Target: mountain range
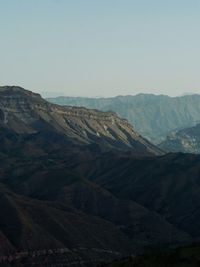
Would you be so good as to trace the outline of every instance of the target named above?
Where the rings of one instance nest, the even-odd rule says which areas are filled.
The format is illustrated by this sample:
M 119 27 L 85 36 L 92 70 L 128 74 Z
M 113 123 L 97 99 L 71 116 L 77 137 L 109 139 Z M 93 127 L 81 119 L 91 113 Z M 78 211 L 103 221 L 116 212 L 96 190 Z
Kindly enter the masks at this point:
M 120 96 L 108 98 L 94 98 L 72 97 L 66 97 L 48 98 L 47 100 L 54 103 L 62 105 L 82 106 L 90 108 L 96 108 L 105 111 L 114 111 L 119 115 L 127 119 L 135 128 L 140 134 L 152 142 L 156 144 L 163 142 L 169 133 L 194 126 L 200 121 L 200 95 L 188 95 L 177 97 L 171 97 L 164 95 L 142 94 L 132 96 Z
M 135 131 L 128 121 L 119 117 L 114 112 L 104 112 L 91 109 L 67 106 L 63 107 L 45 100 L 39 95 L 15 86 L 0 87 L 0 206 L 0 260 L 1 266 L 41 266 L 45 262 L 51 266 L 95 266 L 102 262 L 106 262 L 132 254 L 140 253 L 147 247 L 167 247 L 199 242 L 200 236 L 199 224 L 200 186 L 199 180 L 200 166 L 200 155 L 173 153 L 164 154 L 163 150 L 152 144 Z

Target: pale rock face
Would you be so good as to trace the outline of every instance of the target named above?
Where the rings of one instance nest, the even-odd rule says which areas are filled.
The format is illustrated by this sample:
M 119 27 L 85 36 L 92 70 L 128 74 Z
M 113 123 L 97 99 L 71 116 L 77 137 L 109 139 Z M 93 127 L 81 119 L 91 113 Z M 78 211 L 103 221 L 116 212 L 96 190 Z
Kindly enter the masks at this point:
M 157 148 L 139 135 L 128 122 L 127 120 L 119 118 L 114 112 L 105 112 L 81 107 L 63 106 L 52 104 L 41 98 L 40 94 L 36 94 L 19 87 L 0 87 L 0 125 L 13 130 L 17 133 L 36 133 L 44 130 L 45 127 L 50 128 L 62 133 L 68 137 L 76 140 L 81 143 L 89 144 L 93 142 L 102 142 L 107 144 L 110 146 L 117 146 L 127 148 L 135 148 L 138 150 L 143 150 L 155 154 L 160 154 L 161 150 Z

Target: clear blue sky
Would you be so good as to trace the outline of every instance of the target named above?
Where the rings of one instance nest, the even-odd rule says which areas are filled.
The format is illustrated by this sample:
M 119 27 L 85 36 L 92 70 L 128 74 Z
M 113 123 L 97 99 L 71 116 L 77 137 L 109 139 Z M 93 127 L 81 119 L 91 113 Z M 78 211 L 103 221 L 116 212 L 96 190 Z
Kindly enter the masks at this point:
M 174 95 L 179 95 L 186 92 L 200 92 L 200 0 L 84 0 L 0 0 L 0 85 L 7 85 L 16 84 L 35 91 L 69 95 L 96 96 L 107 96 L 133 94 L 144 92 L 160 93 Z

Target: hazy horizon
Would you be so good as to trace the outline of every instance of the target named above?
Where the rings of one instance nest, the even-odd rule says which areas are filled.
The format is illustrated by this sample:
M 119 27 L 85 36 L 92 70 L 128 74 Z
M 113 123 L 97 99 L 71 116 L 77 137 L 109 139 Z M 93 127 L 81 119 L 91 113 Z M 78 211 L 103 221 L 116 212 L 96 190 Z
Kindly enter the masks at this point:
M 172 95 L 160 93 L 148 92 L 140 92 L 133 94 L 121 94 L 105 96 L 103 95 L 73 95 L 67 94 L 64 92 L 54 91 L 56 92 L 51 91 L 33 90 L 29 89 L 31 88 L 26 88 L 20 85 L 16 84 L 0 84 L 0 86 L 5 87 L 19 87 L 32 92 L 42 94 L 40 95 L 44 98 L 48 98 L 65 97 L 91 98 L 113 98 L 123 96 L 136 96 L 141 94 L 150 95 L 154 95 L 158 96 L 160 95 L 172 97 L 180 97 L 190 95 L 200 95 L 200 93 L 196 92 L 186 92 L 179 95 Z
M 140 92 L 133 94 L 120 94 L 107 96 L 101 95 L 92 95 L 94 96 L 88 95 L 68 95 L 64 93 L 64 95 L 61 91 L 60 93 L 54 92 L 50 92 L 40 91 L 42 92 L 38 92 L 42 95 L 42 97 L 47 98 L 65 97 L 89 98 L 111 98 L 123 96 L 136 96 L 141 94 L 150 95 L 154 95 L 158 96 L 160 95 L 172 97 L 179 97 L 191 95 L 200 95 L 200 93 L 191 92 L 191 93 L 186 92 L 182 94 L 178 95 L 173 95 L 158 93 L 144 92 Z M 35 91 L 36 92 L 37 94 L 37 91 Z
M 0 30 L 1 34 L 0 53 L 1 62 L 0 71 L 0 85 L 18 85 L 35 92 L 57 96 L 61 95 L 91 97 L 110 97 L 120 95 L 135 95 L 139 93 L 145 93 L 162 94 L 172 96 L 179 96 L 191 92 L 200 94 L 200 76 L 198 72 L 200 67 L 199 52 L 200 43 L 199 30 L 200 19 L 199 15 L 200 7 L 200 2 L 196 0 L 187 1 L 173 0 L 165 1 L 155 0 L 149 1 L 145 0 L 137 1 L 132 0 L 120 1 L 113 0 L 107 1 L 78 0 L 74 1 L 62 0 L 19 0 L 8 0 L 0 3 Z

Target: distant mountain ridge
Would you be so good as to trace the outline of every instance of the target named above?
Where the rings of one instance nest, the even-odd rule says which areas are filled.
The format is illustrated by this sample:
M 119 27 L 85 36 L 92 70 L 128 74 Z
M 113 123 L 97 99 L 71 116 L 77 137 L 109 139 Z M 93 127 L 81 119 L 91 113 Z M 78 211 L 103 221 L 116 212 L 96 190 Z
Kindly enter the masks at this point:
M 173 131 L 193 126 L 200 121 L 200 95 L 188 95 L 177 97 L 171 97 L 163 95 L 143 94 L 132 96 L 120 96 L 109 98 L 95 98 L 73 97 L 66 97 L 48 98 L 47 100 L 54 103 L 63 105 L 82 106 L 99 109 L 105 111 L 113 111 L 128 120 L 142 136 L 157 144 L 164 140 L 168 134 Z

